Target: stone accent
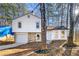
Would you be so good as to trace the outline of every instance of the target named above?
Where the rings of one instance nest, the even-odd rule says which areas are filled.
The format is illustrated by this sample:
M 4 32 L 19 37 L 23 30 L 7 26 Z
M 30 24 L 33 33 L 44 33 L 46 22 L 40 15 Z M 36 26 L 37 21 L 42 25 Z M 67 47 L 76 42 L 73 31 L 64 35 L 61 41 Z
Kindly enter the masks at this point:
M 36 42 L 36 34 L 42 34 L 40 33 L 39 33 L 32 32 L 28 33 L 28 38 L 29 42 Z

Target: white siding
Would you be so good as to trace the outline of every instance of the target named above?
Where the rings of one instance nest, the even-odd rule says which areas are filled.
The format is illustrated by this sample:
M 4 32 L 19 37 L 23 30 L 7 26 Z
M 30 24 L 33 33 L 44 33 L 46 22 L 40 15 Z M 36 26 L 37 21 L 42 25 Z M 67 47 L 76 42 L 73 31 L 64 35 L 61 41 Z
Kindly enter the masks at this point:
M 47 31 L 46 36 L 47 40 L 53 40 L 51 39 L 52 37 L 51 33 L 52 35 L 51 31 Z
M 29 19 L 27 15 L 24 16 L 19 18 L 18 18 L 14 20 L 13 19 L 12 26 L 13 32 L 41 32 L 41 19 L 32 15 L 31 14 Z M 18 22 L 21 22 L 22 24 L 22 28 L 18 28 Z M 40 26 L 37 30 L 36 26 L 36 22 L 39 22 Z
M 61 35 L 63 34 L 61 32 L 62 30 L 52 30 L 52 31 L 47 31 L 46 38 L 47 38 L 47 40 L 67 40 L 68 31 L 67 30 L 64 30 L 65 34 L 64 34 L 65 37 L 63 39 Z M 57 32 L 57 35 L 56 35 L 56 32 Z M 57 36 L 57 37 L 56 37 Z

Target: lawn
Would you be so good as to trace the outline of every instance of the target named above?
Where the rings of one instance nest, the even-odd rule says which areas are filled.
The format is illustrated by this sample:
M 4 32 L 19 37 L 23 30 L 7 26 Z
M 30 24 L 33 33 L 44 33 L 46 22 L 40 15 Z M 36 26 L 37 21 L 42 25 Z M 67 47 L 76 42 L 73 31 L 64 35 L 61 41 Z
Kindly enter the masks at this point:
M 35 50 L 33 50 L 34 53 L 31 54 L 29 56 L 59 56 L 59 55 L 61 56 L 63 52 L 62 48 L 60 48 L 61 45 L 64 44 L 64 42 L 66 42 L 65 40 L 55 40 L 53 41 L 48 45 L 48 49 L 42 49 L 40 50 L 40 49 L 35 49 Z M 18 52 L 18 51 L 24 51 L 28 47 L 26 46 L 27 44 L 26 45 L 22 45 L 22 47 L 20 46 L 18 47 L 18 49 L 17 48 L 14 48 L 14 49 L 8 49 L 8 50 L 6 50 L 6 52 L 4 53 L 3 54 L 6 54 L 7 55 L 6 52 L 9 52 L 11 54 L 11 53 L 14 53 L 12 51 Z M 22 55 L 27 55 L 27 53 L 24 53 L 24 52 L 22 53 Z M 1 51 L 1 55 L 2 55 L 2 51 Z M 20 54 L 17 54 L 17 55 L 20 55 Z M 28 45 L 29 47 L 30 45 Z M 26 48 L 25 47 L 26 47 Z M 34 48 L 33 48 L 34 49 Z M 16 51 L 15 50 L 16 50 Z M 37 51 L 38 50 L 38 51 Z M 3 51 L 4 52 L 4 51 Z M 11 52 L 10 52 L 11 51 Z M 12 54 L 13 55 L 13 54 Z M 15 54 L 14 54 L 15 55 Z
M 54 40 L 50 43 L 50 47 L 53 48 L 58 48 L 67 41 L 65 40 Z
M 48 48 L 49 52 L 47 53 L 35 53 L 35 52 L 29 56 L 52 56 L 61 55 L 63 52 L 62 48 L 59 47 L 67 41 L 65 40 L 53 40 L 48 46 Z

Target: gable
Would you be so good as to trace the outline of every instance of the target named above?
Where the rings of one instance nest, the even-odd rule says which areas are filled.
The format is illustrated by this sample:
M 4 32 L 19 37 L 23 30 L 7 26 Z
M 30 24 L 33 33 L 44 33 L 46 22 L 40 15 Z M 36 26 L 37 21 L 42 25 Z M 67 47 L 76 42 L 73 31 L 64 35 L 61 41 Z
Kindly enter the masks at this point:
M 12 20 L 14 21 L 18 20 L 18 22 L 21 18 L 31 19 L 32 18 L 33 19 L 34 18 L 42 20 L 41 19 L 41 18 L 37 16 L 30 13 L 25 15 L 15 18 L 17 19 Z M 24 20 L 25 19 L 23 19 L 23 20 Z
M 18 18 L 14 20 L 13 20 L 12 24 L 13 32 L 41 32 L 41 19 L 36 17 L 32 15 L 31 14 L 28 18 L 28 15 L 25 15 L 25 16 Z M 40 27 L 38 28 L 36 28 L 36 22 L 39 22 Z M 22 25 L 20 29 L 18 26 L 18 24 L 19 22 L 23 24 Z

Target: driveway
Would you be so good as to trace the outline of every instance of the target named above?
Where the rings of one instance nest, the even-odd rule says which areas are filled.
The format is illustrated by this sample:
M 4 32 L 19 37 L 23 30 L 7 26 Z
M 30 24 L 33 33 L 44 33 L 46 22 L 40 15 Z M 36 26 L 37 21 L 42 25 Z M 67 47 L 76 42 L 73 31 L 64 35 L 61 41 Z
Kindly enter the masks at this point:
M 4 46 L 0 46 L 0 56 L 16 56 L 29 55 L 31 53 L 32 53 L 33 50 L 36 50 L 36 48 L 29 48 L 28 49 L 27 44 L 19 44 L 15 43 L 17 44 L 6 45 Z

